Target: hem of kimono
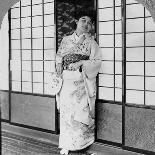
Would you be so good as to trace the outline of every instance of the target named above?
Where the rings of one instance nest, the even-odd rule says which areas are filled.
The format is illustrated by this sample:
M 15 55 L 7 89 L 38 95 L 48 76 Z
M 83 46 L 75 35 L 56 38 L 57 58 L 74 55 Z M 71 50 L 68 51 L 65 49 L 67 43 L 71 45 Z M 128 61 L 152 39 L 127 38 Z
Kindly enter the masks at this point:
M 74 149 L 76 148 L 65 148 L 58 146 L 59 149 L 66 149 L 70 151 L 77 151 L 82 150 L 93 144 L 95 140 L 94 139 L 84 145 L 83 147 L 78 148 Z

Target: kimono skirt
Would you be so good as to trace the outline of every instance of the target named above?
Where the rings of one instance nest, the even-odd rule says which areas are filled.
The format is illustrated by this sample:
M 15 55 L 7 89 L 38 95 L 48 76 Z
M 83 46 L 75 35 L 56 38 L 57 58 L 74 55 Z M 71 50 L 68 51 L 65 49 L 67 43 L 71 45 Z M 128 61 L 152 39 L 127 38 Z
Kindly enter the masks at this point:
M 62 74 L 63 78 L 63 85 L 59 95 L 60 95 L 59 102 L 60 100 L 60 131 L 59 144 L 59 148 L 64 148 L 70 150 L 80 150 L 85 148 L 90 145 L 94 142 L 94 119 L 91 118 L 90 113 L 90 109 L 88 104 L 86 90 L 83 78 L 82 73 L 78 71 L 79 70 L 75 71 L 64 70 Z

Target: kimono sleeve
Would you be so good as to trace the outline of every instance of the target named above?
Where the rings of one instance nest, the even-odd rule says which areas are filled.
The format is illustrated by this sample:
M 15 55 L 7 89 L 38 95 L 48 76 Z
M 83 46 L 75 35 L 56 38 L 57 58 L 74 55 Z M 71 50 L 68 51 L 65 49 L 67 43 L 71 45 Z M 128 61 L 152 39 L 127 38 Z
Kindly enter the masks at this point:
M 101 65 L 101 52 L 98 45 L 95 40 L 93 40 L 91 41 L 90 50 L 91 55 L 90 53 L 90 59 L 86 61 L 84 61 L 84 65 L 83 63 L 85 73 L 87 78 L 91 79 L 96 77 L 100 69 Z
M 61 63 L 62 63 L 62 54 L 64 50 L 66 45 L 66 41 L 65 36 L 62 40 L 56 55 L 56 64 Z

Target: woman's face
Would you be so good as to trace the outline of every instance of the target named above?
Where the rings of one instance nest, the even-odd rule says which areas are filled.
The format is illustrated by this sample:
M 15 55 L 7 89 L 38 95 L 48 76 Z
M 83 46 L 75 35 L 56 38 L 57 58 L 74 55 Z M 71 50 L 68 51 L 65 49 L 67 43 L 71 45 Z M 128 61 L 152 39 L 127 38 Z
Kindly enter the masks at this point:
M 80 18 L 77 22 L 77 30 L 82 32 L 83 33 L 87 33 L 91 30 L 92 26 L 92 23 L 90 17 L 86 16 L 84 16 Z

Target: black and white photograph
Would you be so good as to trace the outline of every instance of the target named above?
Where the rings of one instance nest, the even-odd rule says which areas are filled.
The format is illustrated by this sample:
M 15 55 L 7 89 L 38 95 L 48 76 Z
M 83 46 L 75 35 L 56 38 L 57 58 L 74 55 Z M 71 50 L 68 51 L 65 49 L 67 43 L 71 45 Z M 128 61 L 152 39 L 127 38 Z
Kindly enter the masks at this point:
M 155 0 L 0 0 L 0 76 L 1 140 L 1 155 L 155 155 Z

